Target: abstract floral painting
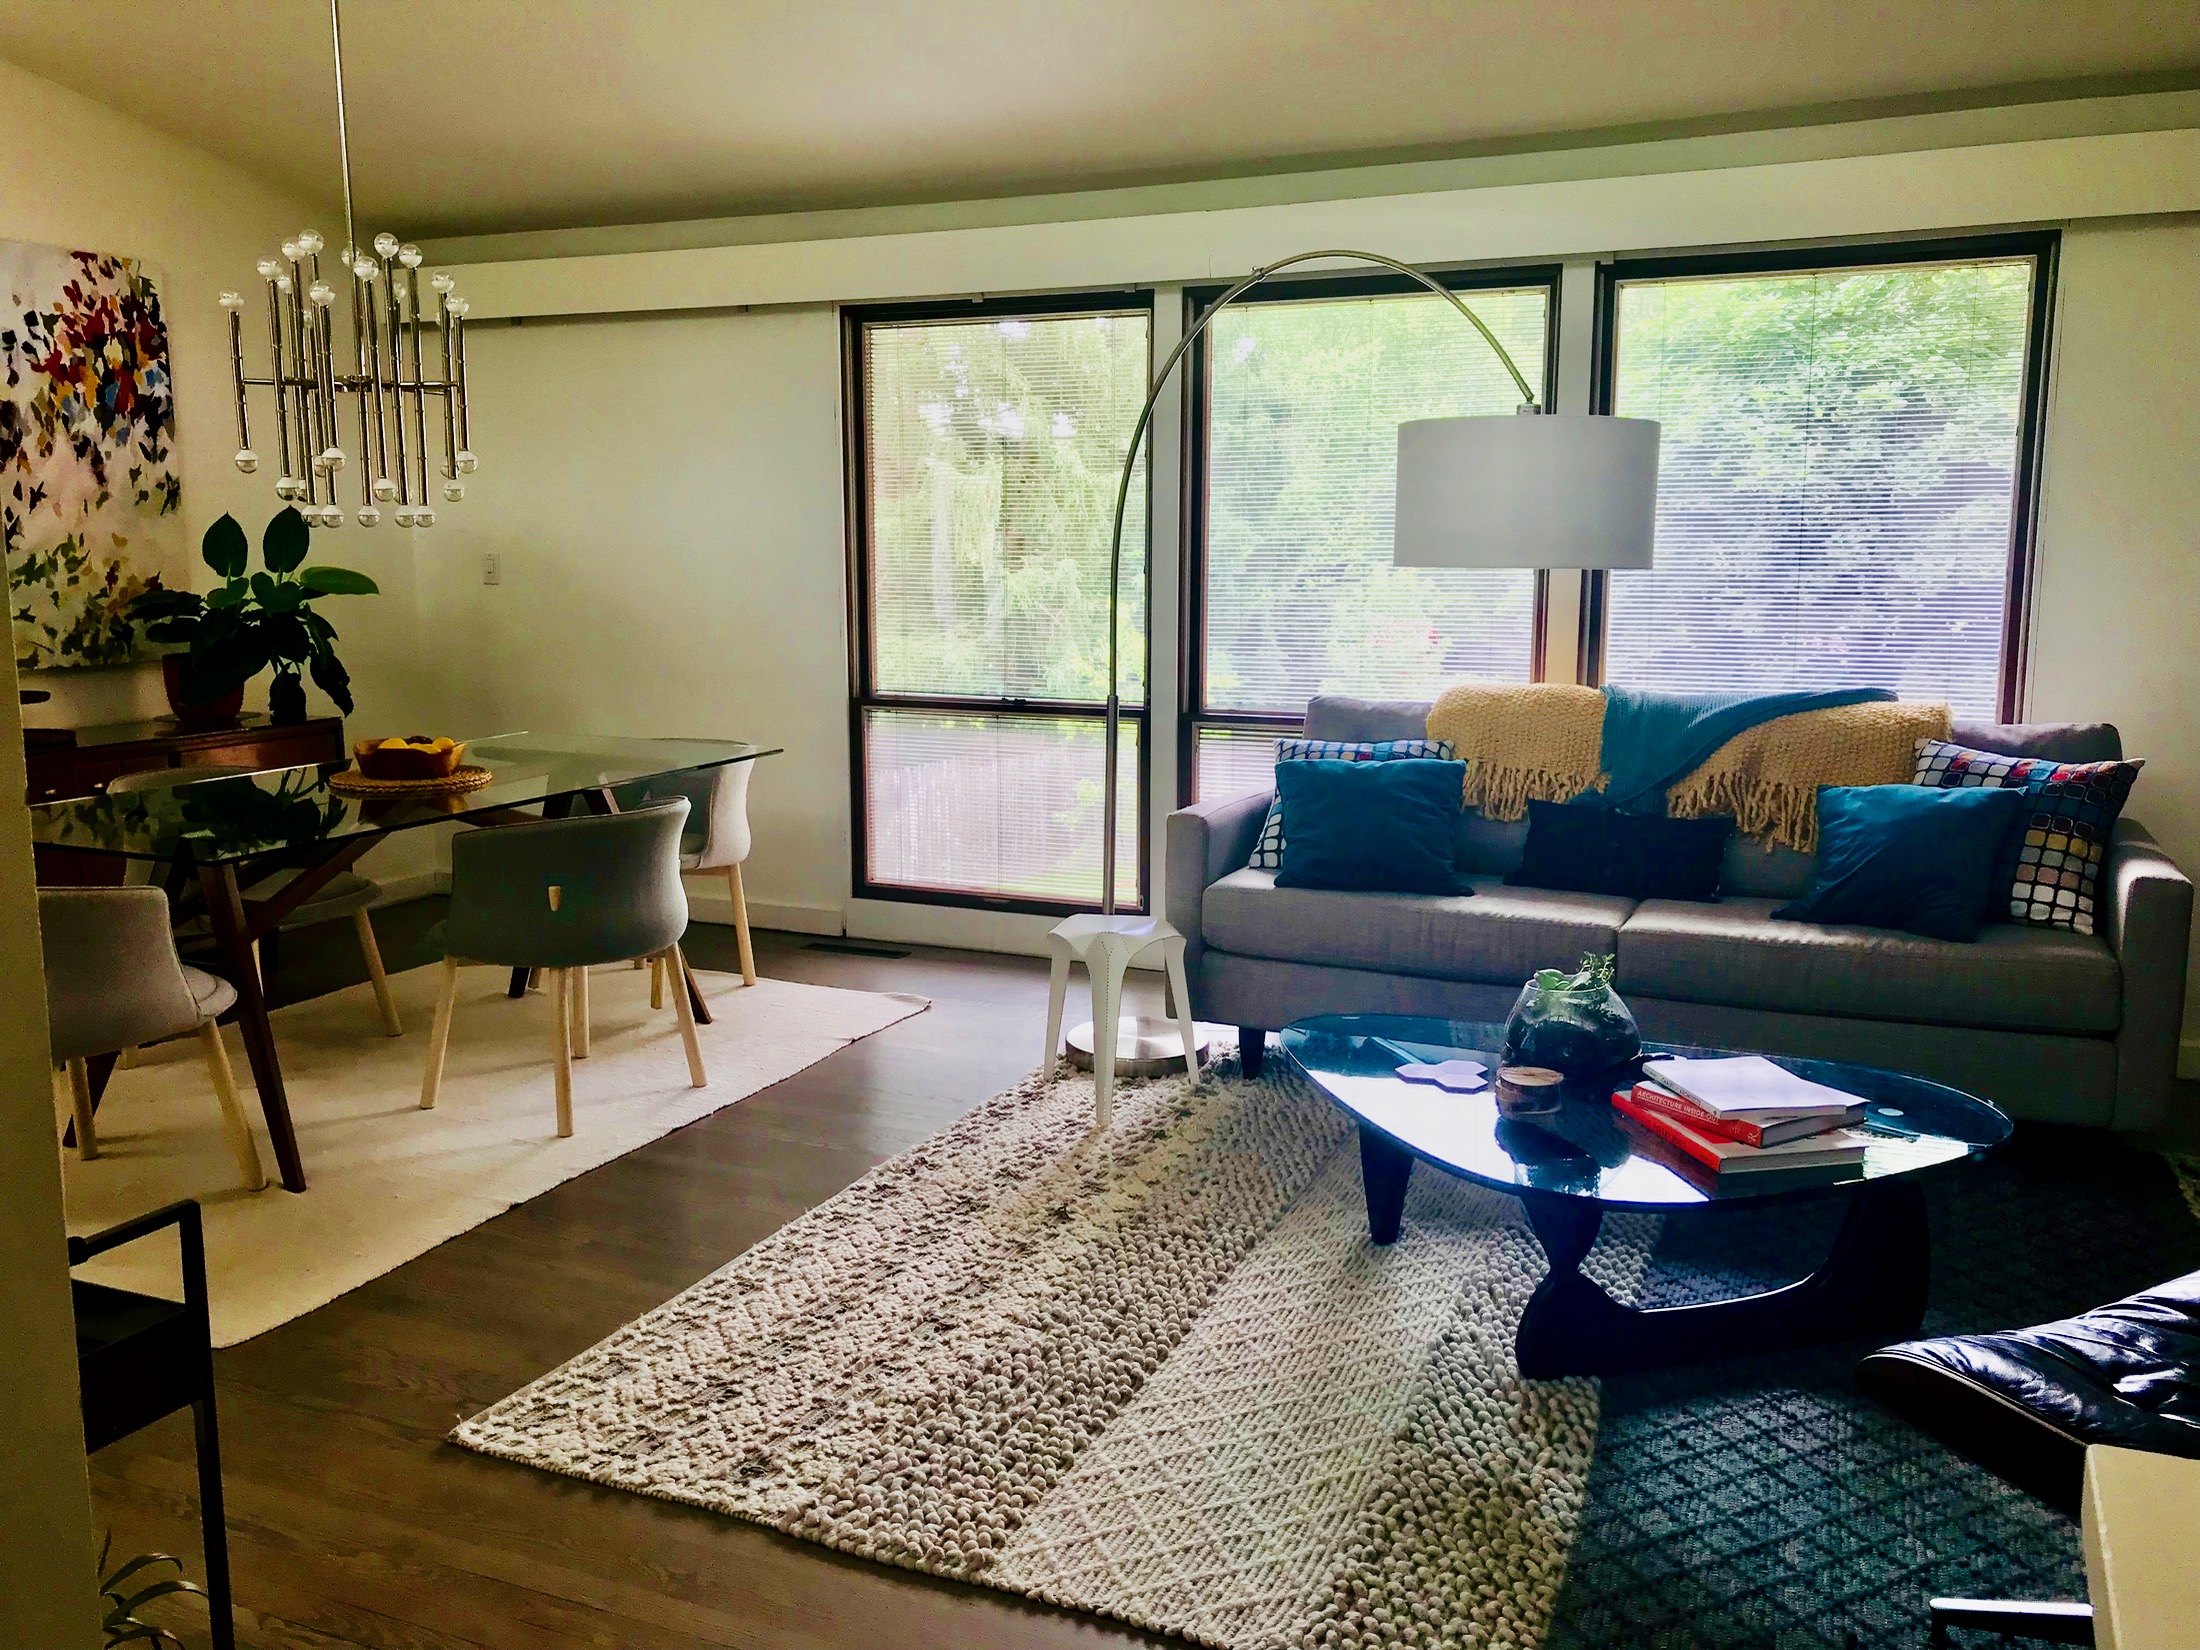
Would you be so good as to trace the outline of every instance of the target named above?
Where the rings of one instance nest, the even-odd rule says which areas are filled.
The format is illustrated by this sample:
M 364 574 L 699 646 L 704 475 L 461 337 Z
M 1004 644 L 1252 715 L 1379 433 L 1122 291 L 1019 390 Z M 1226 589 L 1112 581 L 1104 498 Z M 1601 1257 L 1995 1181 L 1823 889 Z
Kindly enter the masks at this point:
M 19 668 L 83 667 L 126 663 L 139 651 L 135 629 L 124 616 L 131 599 L 182 565 L 183 546 L 168 337 L 154 275 L 135 259 L 0 240 L 0 551 L 4 549 L 14 650 Z

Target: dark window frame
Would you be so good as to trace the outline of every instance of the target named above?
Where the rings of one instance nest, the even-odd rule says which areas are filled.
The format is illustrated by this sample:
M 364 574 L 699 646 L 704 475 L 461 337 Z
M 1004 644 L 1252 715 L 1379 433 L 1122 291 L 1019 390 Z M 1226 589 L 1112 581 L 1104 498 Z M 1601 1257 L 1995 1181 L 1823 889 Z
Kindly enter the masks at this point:
M 2036 582 L 2037 533 L 2043 469 L 2046 410 L 2061 233 L 2057 229 L 1613 260 L 1597 265 L 1591 381 L 1591 412 L 1611 414 L 1615 395 L 1619 287 L 1628 281 L 1680 277 L 1841 271 L 1899 265 L 2029 258 L 2035 264 L 2026 327 L 2026 357 L 2021 389 L 1997 701 L 1998 720 L 2017 721 L 2026 684 L 2032 599 Z M 1602 570 L 1583 574 L 1577 676 L 1584 685 L 1602 685 L 1610 575 Z
M 1096 903 L 875 881 L 869 867 L 869 767 L 865 720 L 870 710 L 1087 721 L 1104 726 L 1105 703 L 959 696 L 877 690 L 871 605 L 868 428 L 863 355 L 867 326 L 994 319 L 1051 319 L 1089 314 L 1144 312 L 1148 320 L 1148 383 L 1152 373 L 1154 293 L 1149 287 L 841 307 L 842 379 L 848 628 L 851 843 L 850 890 L 855 899 L 1049 916 L 1069 915 L 1092 909 Z M 1119 718 L 1136 737 L 1137 873 L 1134 890 L 1119 892 L 1119 910 L 1143 914 L 1149 905 L 1152 655 L 1152 554 L 1149 504 L 1145 566 L 1145 703 L 1121 705 Z
M 1210 332 L 1200 334 L 1183 360 L 1184 405 L 1179 532 L 1181 545 L 1178 638 L 1177 799 L 1180 807 L 1195 800 L 1198 735 L 1207 728 L 1287 737 L 1304 731 L 1304 718 L 1213 708 L 1205 703 L 1207 528 L 1209 496 L 1208 438 L 1212 386 Z M 1562 265 L 1550 261 L 1530 264 L 1425 270 L 1440 285 L 1459 293 L 1541 287 L 1547 291 L 1543 365 L 1544 405 L 1548 405 L 1558 386 Z M 1315 275 L 1265 284 L 1232 307 L 1352 297 L 1426 294 L 1426 287 L 1394 273 Z M 1544 680 L 1550 574 L 1537 570 L 1531 612 L 1531 680 Z M 1184 327 L 1188 331 L 1229 288 L 1227 284 L 1205 284 L 1184 289 Z

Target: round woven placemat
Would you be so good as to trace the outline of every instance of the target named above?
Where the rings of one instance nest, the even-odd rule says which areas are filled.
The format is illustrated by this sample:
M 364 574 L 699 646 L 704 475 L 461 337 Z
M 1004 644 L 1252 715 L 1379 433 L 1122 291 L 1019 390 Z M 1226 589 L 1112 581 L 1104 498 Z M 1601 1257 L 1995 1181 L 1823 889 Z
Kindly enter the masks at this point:
M 350 768 L 331 776 L 328 783 L 331 790 L 356 795 L 447 794 L 474 790 L 490 783 L 494 776 L 491 770 L 480 766 L 462 765 L 448 776 L 424 779 L 392 779 L 369 776 Z

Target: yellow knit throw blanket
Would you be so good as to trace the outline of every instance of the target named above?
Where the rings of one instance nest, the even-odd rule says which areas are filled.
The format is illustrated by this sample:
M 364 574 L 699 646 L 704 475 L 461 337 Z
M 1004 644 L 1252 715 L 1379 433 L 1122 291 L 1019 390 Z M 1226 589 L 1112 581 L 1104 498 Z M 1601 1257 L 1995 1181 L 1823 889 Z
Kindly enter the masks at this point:
M 1809 853 L 1816 847 L 1816 792 L 1821 786 L 1905 783 L 1913 777 L 1916 740 L 1950 736 L 1950 710 L 1940 703 L 1872 702 L 1778 718 L 1739 734 L 1668 792 L 1668 812 L 1677 818 L 1732 813 L 1740 832 Z M 1498 820 L 1518 820 L 1531 800 L 1566 801 L 1607 784 L 1600 760 L 1604 697 L 1595 689 L 1567 684 L 1501 685 L 1465 684 L 1444 691 L 1429 712 L 1428 737 L 1448 741 L 1466 766 L 1465 803 Z

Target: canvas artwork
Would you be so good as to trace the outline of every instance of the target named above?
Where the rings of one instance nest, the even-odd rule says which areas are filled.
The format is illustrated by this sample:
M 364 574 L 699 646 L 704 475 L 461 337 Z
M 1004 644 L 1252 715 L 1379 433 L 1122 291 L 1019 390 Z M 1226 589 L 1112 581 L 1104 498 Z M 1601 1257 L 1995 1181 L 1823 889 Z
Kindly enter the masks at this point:
M 144 264 L 123 257 L 0 240 L 0 364 L 0 550 L 4 548 L 14 649 L 18 668 L 85 667 L 125 663 L 137 655 L 140 642 L 124 615 L 135 596 L 185 565 L 169 347 L 156 278 Z

